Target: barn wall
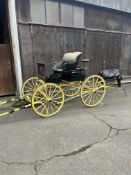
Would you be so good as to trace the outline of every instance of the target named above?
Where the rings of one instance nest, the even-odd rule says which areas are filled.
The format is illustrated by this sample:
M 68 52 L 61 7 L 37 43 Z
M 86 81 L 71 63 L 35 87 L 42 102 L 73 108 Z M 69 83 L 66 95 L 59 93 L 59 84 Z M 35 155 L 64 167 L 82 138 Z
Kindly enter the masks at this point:
M 131 74 L 131 23 L 130 19 L 131 15 L 128 14 L 118 13 L 115 11 L 105 10 L 101 10 L 96 8 L 86 7 L 85 10 L 85 26 L 82 28 L 78 28 L 58 26 L 52 26 L 32 23 L 31 20 L 29 0 L 24 0 L 23 2 L 21 0 L 17 0 L 17 7 L 19 7 L 17 10 L 18 25 L 20 41 L 23 75 L 24 79 L 25 79 L 33 75 L 37 75 L 37 63 L 41 63 L 45 64 L 45 75 L 49 75 L 52 70 L 52 63 L 60 60 L 65 52 L 79 51 L 83 51 L 83 59 L 90 59 L 89 63 L 84 62 L 84 65 L 87 70 L 87 74 L 98 73 L 101 69 L 120 68 L 123 74 Z M 26 8 L 24 8 L 24 4 L 26 6 Z

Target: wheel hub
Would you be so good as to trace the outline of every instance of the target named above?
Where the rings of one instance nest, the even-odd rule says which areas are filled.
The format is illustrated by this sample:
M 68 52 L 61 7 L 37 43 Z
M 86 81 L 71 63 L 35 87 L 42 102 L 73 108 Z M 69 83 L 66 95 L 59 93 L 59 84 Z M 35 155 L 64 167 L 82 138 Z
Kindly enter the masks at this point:
M 51 102 L 52 100 L 52 98 L 51 97 L 47 97 L 46 101 L 47 99 L 47 102 Z

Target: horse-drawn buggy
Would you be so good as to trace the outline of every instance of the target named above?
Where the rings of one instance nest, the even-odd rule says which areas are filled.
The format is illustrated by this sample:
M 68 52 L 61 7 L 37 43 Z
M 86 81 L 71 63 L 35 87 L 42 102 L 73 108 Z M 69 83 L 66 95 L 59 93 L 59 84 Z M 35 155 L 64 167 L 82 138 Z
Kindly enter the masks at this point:
M 86 77 L 84 69 L 80 66 L 79 65 L 80 57 L 82 53 L 80 52 L 75 52 L 71 53 L 66 53 L 63 57 L 62 61 L 55 64 L 54 63 L 53 70 L 53 74 L 48 77 L 44 78 L 40 77 L 32 77 L 25 81 L 22 88 L 22 94 L 25 100 L 31 103 L 33 109 L 39 116 L 44 117 L 50 117 L 58 113 L 62 108 L 65 102 L 80 96 L 81 99 L 84 105 L 88 107 L 93 107 L 99 105 L 103 99 L 105 95 L 106 91 L 106 87 L 107 87 L 104 79 L 99 75 L 94 75 L 87 77 Z

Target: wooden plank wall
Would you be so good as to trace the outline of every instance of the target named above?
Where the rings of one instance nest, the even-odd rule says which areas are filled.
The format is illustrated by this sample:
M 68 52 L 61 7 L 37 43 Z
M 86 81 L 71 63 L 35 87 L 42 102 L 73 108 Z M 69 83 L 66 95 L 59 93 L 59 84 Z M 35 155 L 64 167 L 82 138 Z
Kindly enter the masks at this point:
M 13 71 L 11 70 L 13 70 L 12 66 L 11 57 L 10 45 L 8 44 L 0 44 L 0 96 L 9 95 L 13 95 L 15 91 L 15 85 Z
M 19 6 L 17 14 L 18 14 L 18 25 L 20 41 L 21 51 L 22 64 L 23 74 L 24 79 L 25 79 L 33 75 L 37 75 L 37 63 L 44 63 L 46 68 L 45 70 L 45 74 L 48 75 L 52 72 L 52 64 L 53 62 L 61 60 L 64 53 L 74 51 L 83 51 L 83 58 L 90 59 L 90 63 L 85 63 L 84 65 L 87 69 L 87 74 L 98 73 L 101 69 L 120 68 L 123 74 L 130 75 L 131 73 L 131 19 L 130 21 L 131 15 L 104 9 L 94 8 L 89 7 L 85 9 L 85 28 L 83 29 L 69 28 L 65 27 L 47 26 L 36 24 L 30 24 L 30 8 L 28 2 L 28 8 L 23 12 L 23 8 L 20 8 L 20 0 L 16 0 Z M 24 18 L 23 13 L 29 13 L 26 15 L 26 19 L 24 22 Z

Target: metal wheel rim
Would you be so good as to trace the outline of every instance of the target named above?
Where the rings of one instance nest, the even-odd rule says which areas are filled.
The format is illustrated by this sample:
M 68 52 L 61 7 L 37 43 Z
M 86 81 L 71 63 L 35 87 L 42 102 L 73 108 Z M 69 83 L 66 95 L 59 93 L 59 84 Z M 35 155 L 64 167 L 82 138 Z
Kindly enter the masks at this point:
M 82 101 L 84 104 L 85 105 L 89 107 L 93 107 L 99 105 L 103 99 L 105 95 L 106 91 L 106 84 L 104 80 L 101 76 L 95 75 L 88 77 L 84 82 L 81 89 L 81 97 Z
M 31 102 L 31 101 L 33 94 L 37 88 L 38 88 L 44 84 L 44 81 L 40 79 L 37 77 L 32 77 L 28 79 L 23 83 L 22 88 L 22 95 L 25 100 L 29 102 Z
M 48 83 L 44 85 L 36 90 L 32 98 L 32 107 L 33 109 L 39 116 L 47 118 L 48 117 L 54 116 L 56 114 L 61 110 L 64 104 L 64 95 L 63 91 L 60 86 L 57 85 L 52 83 Z

